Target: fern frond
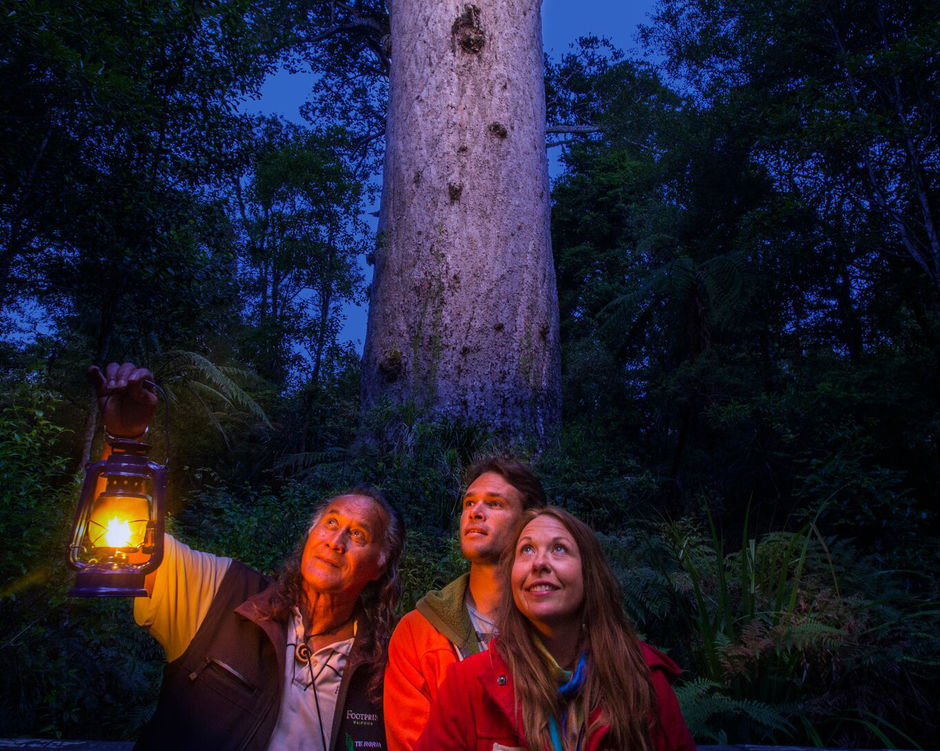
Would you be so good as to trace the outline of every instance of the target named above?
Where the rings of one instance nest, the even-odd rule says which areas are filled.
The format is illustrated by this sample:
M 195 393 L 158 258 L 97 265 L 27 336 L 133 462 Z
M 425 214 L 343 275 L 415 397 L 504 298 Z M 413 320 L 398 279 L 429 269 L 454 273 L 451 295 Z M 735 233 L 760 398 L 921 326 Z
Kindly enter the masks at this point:
M 842 630 L 813 620 L 798 623 L 780 624 L 774 630 L 779 640 L 779 645 L 784 648 L 805 651 L 817 648 L 833 648 L 845 641 L 846 635 Z
M 339 447 L 332 447 L 321 451 L 311 452 L 302 452 L 284 455 L 274 463 L 274 467 L 282 472 L 290 474 L 302 474 L 313 467 L 320 469 L 325 465 L 330 465 L 342 462 L 349 453 L 346 449 Z
M 764 736 L 771 739 L 775 733 L 786 733 L 792 731 L 793 727 L 786 713 L 779 708 L 758 701 L 734 699 L 722 693 L 719 683 L 701 677 L 676 688 L 676 694 L 685 720 L 696 740 L 724 744 L 728 741 L 725 729 L 729 716 L 742 717 L 755 725 Z
M 157 366 L 157 373 L 166 383 L 174 385 L 179 384 L 187 388 L 200 388 L 232 407 L 249 414 L 270 427 L 269 419 L 264 411 L 251 396 L 236 382 L 236 378 L 252 378 L 250 371 L 230 366 L 218 366 L 199 353 L 183 350 L 171 350 L 165 353 L 165 358 Z
M 270 427 L 270 422 L 266 413 L 247 391 L 239 385 L 238 380 L 246 381 L 255 377 L 250 371 L 232 366 L 219 366 L 199 353 L 186 350 L 174 349 L 164 353 L 154 369 L 155 376 L 165 389 L 173 402 L 178 402 L 185 392 L 198 398 L 201 393 L 200 402 L 205 405 L 205 397 L 211 401 L 224 404 L 229 409 L 250 415 Z

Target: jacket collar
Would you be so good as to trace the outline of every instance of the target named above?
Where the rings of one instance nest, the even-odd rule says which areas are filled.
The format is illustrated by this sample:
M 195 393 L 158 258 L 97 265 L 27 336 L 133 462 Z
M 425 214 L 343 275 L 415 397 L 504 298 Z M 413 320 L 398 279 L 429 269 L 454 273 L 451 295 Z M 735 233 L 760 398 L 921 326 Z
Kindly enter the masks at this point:
M 276 651 L 283 681 L 283 669 L 286 659 L 286 643 L 287 623 L 272 619 L 269 615 L 272 609 L 271 605 L 276 589 L 276 583 L 273 582 L 263 590 L 247 599 L 235 608 L 235 612 L 251 621 L 266 633 Z M 362 660 L 362 640 L 358 635 L 354 640 L 352 649 L 347 660 L 347 669 L 357 667 Z M 361 615 L 356 614 L 359 621 L 358 634 L 366 633 L 370 626 Z
M 248 619 L 261 629 L 267 636 L 275 650 L 277 656 L 279 697 L 283 692 L 284 668 L 286 661 L 286 637 L 287 623 L 273 620 L 269 615 L 272 609 L 271 602 L 276 590 L 276 583 L 272 582 L 269 586 L 244 601 L 235 609 L 235 613 Z
M 242 602 L 234 611 L 252 622 L 266 634 L 276 652 L 278 669 L 278 697 L 283 696 L 285 675 L 287 632 L 287 622 L 273 620 L 269 615 L 272 609 L 271 603 L 276 590 L 276 581 L 265 589 Z M 360 621 L 356 636 L 346 664 L 334 715 L 329 748 L 337 748 L 337 740 L 352 676 L 364 661 L 362 635 L 372 628 L 364 618 L 358 616 Z
M 416 608 L 429 622 L 434 628 L 456 647 L 462 659 L 481 650 L 466 607 L 466 595 L 469 583 L 469 573 L 465 573 L 440 590 L 432 590 L 417 602 Z

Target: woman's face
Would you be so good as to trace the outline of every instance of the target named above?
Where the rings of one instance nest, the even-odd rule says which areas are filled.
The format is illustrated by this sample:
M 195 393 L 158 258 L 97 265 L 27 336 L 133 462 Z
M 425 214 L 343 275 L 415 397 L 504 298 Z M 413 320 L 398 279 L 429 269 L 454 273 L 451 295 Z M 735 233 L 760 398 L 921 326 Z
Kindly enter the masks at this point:
M 516 608 L 543 634 L 550 634 L 555 628 L 572 623 L 580 623 L 580 612 L 584 599 L 583 573 L 580 552 L 571 534 L 559 520 L 549 515 L 539 515 L 524 527 L 515 547 L 511 576 L 511 587 Z

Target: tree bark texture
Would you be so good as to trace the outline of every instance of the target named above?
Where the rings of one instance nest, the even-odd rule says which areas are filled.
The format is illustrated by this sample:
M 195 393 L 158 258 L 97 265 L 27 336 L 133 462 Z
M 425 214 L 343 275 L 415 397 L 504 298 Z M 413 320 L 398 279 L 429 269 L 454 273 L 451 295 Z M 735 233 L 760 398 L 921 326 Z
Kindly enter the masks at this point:
M 505 433 L 546 435 L 560 418 L 560 362 L 558 306 L 549 230 L 549 191 L 544 136 L 545 118 L 540 0 L 390 0 L 391 38 L 390 98 L 382 202 L 363 362 L 363 394 L 366 407 L 386 397 L 397 403 L 412 401 L 448 418 L 484 422 Z

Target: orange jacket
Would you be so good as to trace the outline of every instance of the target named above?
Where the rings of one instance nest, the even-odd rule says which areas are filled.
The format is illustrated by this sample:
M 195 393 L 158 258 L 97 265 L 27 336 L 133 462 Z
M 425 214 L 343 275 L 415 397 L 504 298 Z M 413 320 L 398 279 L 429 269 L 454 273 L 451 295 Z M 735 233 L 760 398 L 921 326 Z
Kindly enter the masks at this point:
M 465 600 L 470 575 L 465 574 L 440 590 L 430 592 L 416 604 L 416 609 L 406 614 L 397 625 L 388 647 L 388 660 L 384 680 L 384 708 L 388 751 L 411 751 L 424 729 L 448 667 L 481 650 L 467 610 Z

